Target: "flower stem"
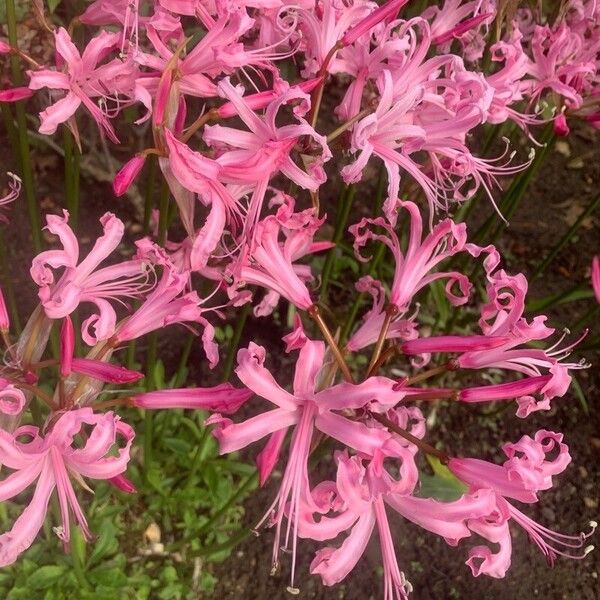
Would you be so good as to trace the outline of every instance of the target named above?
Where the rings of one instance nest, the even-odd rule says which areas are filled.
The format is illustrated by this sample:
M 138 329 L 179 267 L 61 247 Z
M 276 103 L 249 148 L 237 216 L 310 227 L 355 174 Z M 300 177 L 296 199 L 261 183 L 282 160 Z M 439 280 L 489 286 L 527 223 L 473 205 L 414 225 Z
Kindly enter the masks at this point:
M 451 363 L 445 363 L 445 364 L 429 369 L 409 378 L 406 383 L 407 387 L 423 381 L 430 378 L 444 373 L 450 370 L 453 370 L 453 367 Z
M 318 326 L 322 334 L 330 347 L 339 366 L 346 381 L 352 383 L 354 382 L 352 375 L 344 359 L 339 347 L 322 317 L 317 306 L 313 305 L 308 309 L 308 313 Z
M 390 431 L 399 435 L 419 448 L 428 454 L 437 457 L 442 464 L 446 465 L 449 461 L 449 456 L 443 452 L 439 450 L 408 432 L 394 423 L 394 422 L 384 415 L 376 413 L 370 413 L 370 416 L 384 426 Z
M 340 199 L 340 208 L 336 216 L 336 222 L 332 241 L 336 246 L 330 249 L 326 258 L 323 268 L 321 279 L 321 283 L 320 296 L 321 300 L 325 300 L 327 294 L 329 281 L 336 257 L 337 248 L 342 238 L 352 205 L 355 193 L 355 186 L 345 186 Z
M 251 304 L 245 304 L 236 317 L 237 319 L 236 325 L 231 339 L 229 343 L 226 359 L 223 371 L 222 382 L 228 382 L 231 377 L 234 363 L 241 337 L 251 308 Z
M 373 373 L 374 368 L 378 361 L 382 351 L 390 325 L 393 319 L 398 313 L 398 308 L 393 304 L 389 304 L 386 308 L 385 317 L 369 365 L 367 372 L 367 377 L 370 377 Z
M 19 154 L 21 166 L 23 184 L 25 191 L 33 241 L 34 250 L 37 254 L 42 251 L 41 222 L 39 208 L 35 194 L 33 172 L 27 130 L 26 114 L 23 101 L 15 102 L 15 107 L 19 145 Z M 15 6 L 15 0 L 6 0 L 7 27 L 10 45 L 17 49 L 17 26 Z M 22 84 L 22 76 L 19 57 L 13 53 L 10 57 L 13 81 L 17 85 Z

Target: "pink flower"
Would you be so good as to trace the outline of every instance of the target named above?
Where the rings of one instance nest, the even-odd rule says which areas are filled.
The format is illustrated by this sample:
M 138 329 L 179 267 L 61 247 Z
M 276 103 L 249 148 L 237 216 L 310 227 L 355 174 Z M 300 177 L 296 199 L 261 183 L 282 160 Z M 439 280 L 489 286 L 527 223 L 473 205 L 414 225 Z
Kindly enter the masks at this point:
M 503 577 L 510 564 L 511 545 L 508 524 L 510 518 L 523 527 L 551 564 L 558 555 L 573 558 L 582 558 L 591 551 L 591 547 L 586 547 L 581 555 L 569 554 L 568 549 L 581 548 L 596 526 L 593 522 L 591 533 L 572 536 L 556 533 L 538 524 L 512 505 L 506 498 L 528 503 L 537 502 L 537 491 L 548 489 L 552 486 L 552 477 L 562 472 L 571 461 L 567 446 L 562 442 L 563 435 L 540 429 L 534 437 L 524 436 L 516 443 L 504 445 L 503 449 L 508 459 L 502 466 L 477 459 L 451 459 L 448 464 L 449 469 L 460 479 L 469 485 L 471 491 L 491 489 L 497 496 L 497 511 L 483 519 L 469 521 L 468 527 L 491 542 L 500 544 L 500 552 L 494 553 L 484 545 L 472 549 L 467 563 L 475 576 L 484 573 L 493 577 Z M 554 458 L 546 457 L 554 454 Z
M 202 314 L 210 310 L 201 308 L 203 301 L 195 291 L 186 293 L 190 273 L 178 271 L 163 249 L 148 240 L 137 241 L 139 260 L 156 262 L 162 269 L 162 275 L 153 290 L 147 294 L 143 302 L 135 312 L 119 323 L 115 330 L 113 338 L 115 343 L 130 341 L 148 333 L 176 323 L 200 323 L 204 329 L 202 337 L 203 346 L 212 369 L 219 362 L 218 348 L 214 340 L 214 329 Z
M 364 219 L 349 228 L 354 237 L 354 248 L 357 258 L 366 263 L 369 259 L 360 255 L 360 250 L 371 240 L 384 243 L 392 252 L 395 264 L 394 278 L 391 287 L 389 303 L 397 308 L 398 314 L 404 314 L 409 308 L 417 292 L 438 279 L 447 279 L 446 293 L 451 303 L 456 306 L 467 302 L 471 286 L 466 276 L 455 271 L 449 272 L 440 272 L 434 271 L 442 261 L 466 249 L 466 229 L 464 224 L 457 225 L 450 219 L 446 219 L 435 226 L 431 232 L 422 240 L 423 228 L 421 215 L 417 206 L 411 202 L 402 202 L 401 207 L 407 210 L 410 216 L 410 235 L 407 251 L 403 252 L 398 238 L 394 230 L 384 218 Z M 455 294 L 452 289 L 455 283 L 459 286 L 460 295 Z M 374 231 L 375 227 L 381 227 L 386 234 L 379 234 Z
M 30 80 L 29 89 L 36 90 L 44 88 L 67 91 L 66 95 L 45 110 L 40 115 L 41 123 L 39 132 L 48 135 L 55 133 L 58 125 L 70 119 L 81 104 L 85 106 L 103 132 L 115 143 L 119 141 L 105 111 L 99 108 L 92 99 L 98 97 L 105 100 L 112 96 L 124 95 L 132 97 L 135 83 L 135 71 L 132 64 L 115 59 L 100 66 L 97 64 L 119 46 L 121 34 L 104 31 L 87 44 L 81 55 L 66 30 L 61 27 L 54 32 L 58 67 L 66 66 L 66 73 L 45 69 L 29 71 Z
M 545 326 L 546 316 L 535 317 L 530 324 L 523 316 L 528 283 L 523 275 L 511 276 L 501 269 L 487 277 L 489 281 L 487 291 L 489 302 L 482 307 L 481 312 L 480 327 L 486 336 L 504 338 L 504 343 L 493 348 L 467 351 L 456 358 L 456 365 L 460 368 L 470 369 L 493 368 L 516 371 L 525 375 L 532 381 L 542 382 L 541 377 L 546 377 L 542 386 L 533 385 L 540 396 L 538 399 L 526 393 L 516 399 L 519 405 L 517 415 L 523 417 L 538 410 L 549 410 L 551 398 L 564 396 L 572 380 L 568 369 L 583 368 L 582 364 L 559 362 L 569 355 L 575 343 L 561 349 L 558 342 L 546 349 L 523 346 L 532 341 L 547 339 L 555 331 Z M 518 381 L 516 385 L 528 385 Z
M 292 553 L 292 586 L 295 572 L 296 540 L 299 524 L 301 499 L 308 494 L 308 478 L 307 463 L 315 428 L 345 443 L 353 443 L 360 448 L 374 446 L 378 439 L 371 439 L 361 426 L 334 411 L 372 406 L 372 410 L 381 410 L 402 400 L 403 394 L 393 391 L 394 381 L 381 377 L 372 377 L 359 385 L 344 383 L 316 392 L 325 352 L 324 343 L 307 340 L 301 348 L 295 370 L 293 393 L 287 392 L 277 384 L 270 372 L 264 367 L 265 349 L 253 343 L 238 352 L 238 365 L 236 372 L 243 385 L 273 404 L 277 407 L 237 424 L 215 413 L 207 422 L 217 426 L 213 432 L 219 442 L 221 454 L 236 451 L 266 436 L 271 436 L 259 461 L 263 483 L 274 466 L 282 447 L 282 437 L 288 428 L 295 426 L 288 454 L 288 460 L 277 497 L 265 515 L 277 527 L 273 551 L 273 564 L 278 564 L 281 529 L 284 515 L 288 521 L 287 541 L 291 533 Z
M 7 206 L 17 199 L 20 193 L 22 185 L 22 182 L 20 178 L 12 173 L 8 172 L 7 174 L 10 178 L 9 185 L 9 189 L 8 193 L 4 196 L 0 198 L 0 223 L 8 223 L 8 219 L 2 212 Z
M 33 497 L 10 531 L 0 536 L 0 565 L 5 566 L 11 564 L 31 545 L 43 524 L 51 494 L 56 489 L 63 524 L 54 530 L 65 545 L 69 543 L 71 518 L 79 525 L 86 539 L 91 540 L 91 534 L 71 481 L 71 476 L 81 483 L 83 477 L 95 479 L 110 479 L 123 473 L 127 467 L 130 449 L 134 436 L 133 430 L 112 413 L 95 414 L 88 407 L 62 414 L 42 437 L 37 427 L 23 425 L 12 434 L 0 429 L 0 460 L 4 467 L 14 471 L 0 483 L 0 497 L 2 501 L 15 497 L 37 480 Z M 83 447 L 74 441 L 85 426 L 89 426 L 91 430 Z M 125 439 L 125 446 L 120 448 L 117 455 L 108 454 L 118 437 Z
M 355 352 L 376 342 L 378 338 L 385 319 L 385 291 L 381 283 L 369 276 L 363 276 L 356 282 L 355 287 L 358 292 L 371 294 L 373 301 L 372 307 L 363 317 L 363 323 L 352 336 L 346 345 L 346 349 L 351 352 Z M 417 327 L 412 317 L 405 319 L 397 319 L 392 322 L 387 332 L 386 339 L 414 340 L 418 335 Z
M 307 222 L 306 226 L 300 229 L 286 231 L 276 216 L 271 215 L 262 220 L 256 227 L 251 245 L 247 247 L 234 269 L 234 274 L 239 285 L 248 284 L 262 286 L 282 296 L 301 310 L 308 310 L 313 304 L 309 291 L 305 283 L 306 279 L 311 279 L 310 272 L 308 277 L 299 275 L 298 266 L 293 263 L 299 256 L 303 256 L 312 242 L 315 229 L 314 223 Z M 282 244 L 279 240 L 281 232 L 287 234 Z
M 297 87 L 284 89 L 266 108 L 264 117 L 259 117 L 246 102 L 244 98 L 230 82 L 227 77 L 218 84 L 219 92 L 233 104 L 239 116 L 250 131 L 243 131 L 221 125 L 205 126 L 203 137 L 207 144 L 220 150 L 217 161 L 222 168 L 220 174 L 222 181 L 237 184 L 252 184 L 256 186 L 249 204 L 247 216 L 247 227 L 251 229 L 259 218 L 268 182 L 278 172 L 305 189 L 316 191 L 326 178 L 322 166 L 331 156 L 326 139 L 315 131 L 300 115 L 308 110 L 309 96 Z M 320 149 L 320 158 L 313 157 L 308 173 L 296 165 L 290 156 L 290 151 L 302 139 L 309 140 Z M 279 127 L 276 121 L 283 106 L 300 101 L 300 106 L 294 109 L 297 123 Z
M 90 302 L 96 305 L 98 312 L 85 320 L 82 326 L 82 337 L 90 346 L 101 340 L 106 340 L 114 333 L 116 313 L 108 300 L 120 300 L 124 298 L 139 298 L 154 285 L 149 278 L 147 260 L 135 259 L 98 269 L 99 265 L 117 248 L 123 236 L 124 224 L 111 213 L 107 213 L 100 219 L 104 233 L 96 242 L 86 258 L 79 262 L 79 246 L 76 236 L 68 225 L 69 212 L 63 210 L 63 217 L 47 215 L 47 230 L 58 236 L 63 246 L 63 250 L 49 250 L 41 253 L 33 259 L 30 274 L 39 287 L 39 297 L 47 316 L 52 319 L 62 318 L 70 314 L 83 302 Z M 64 267 L 63 273 L 56 282 L 54 271 Z

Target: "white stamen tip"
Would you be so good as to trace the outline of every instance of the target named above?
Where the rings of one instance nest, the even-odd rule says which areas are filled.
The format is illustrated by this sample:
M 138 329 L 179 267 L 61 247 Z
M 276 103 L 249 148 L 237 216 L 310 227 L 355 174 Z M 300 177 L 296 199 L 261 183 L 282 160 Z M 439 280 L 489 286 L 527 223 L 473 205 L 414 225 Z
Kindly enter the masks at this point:
M 595 548 L 593 545 L 588 545 L 584 550 L 584 555 L 587 555 L 592 552 Z
M 589 525 L 594 531 L 598 526 L 598 525 L 597 521 L 593 520 L 592 519 L 589 523 Z
M 535 158 L 536 154 L 535 148 L 532 147 L 529 152 L 528 158 L 531 160 L 532 160 Z
M 294 595 L 298 595 L 300 594 L 300 590 L 301 589 L 289 586 L 286 589 L 289 594 Z

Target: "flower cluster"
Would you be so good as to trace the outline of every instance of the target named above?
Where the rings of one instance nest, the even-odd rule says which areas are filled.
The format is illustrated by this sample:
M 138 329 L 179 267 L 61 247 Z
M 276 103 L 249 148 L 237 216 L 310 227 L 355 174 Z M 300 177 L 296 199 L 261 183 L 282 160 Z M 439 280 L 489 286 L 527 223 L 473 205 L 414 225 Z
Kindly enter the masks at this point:
M 263 486 L 279 463 L 283 473 L 277 494 L 258 526 L 274 526 L 273 570 L 279 567 L 282 548 L 291 552 L 290 592 L 295 593 L 297 540 L 311 539 L 316 551 L 309 570 L 329 586 L 342 581 L 356 565 L 376 528 L 380 545 L 386 600 L 406 598 L 412 589 L 397 560 L 389 519 L 394 512 L 453 545 L 474 535 L 466 561 L 474 576 L 504 577 L 511 563 L 511 528 L 522 527 L 547 558 L 586 556 L 590 532 L 570 535 L 555 532 L 532 520 L 514 504 L 533 504 L 572 460 L 561 433 L 541 430 L 503 446 L 504 463 L 459 456 L 431 441 L 424 408 L 429 403 L 458 403 L 465 411 L 474 403 L 515 401 L 517 417 L 525 418 L 566 395 L 574 371 L 587 365 L 567 360 L 577 342 L 564 342 L 543 316 L 525 316 L 528 280 L 503 269 L 497 249 L 470 242 L 466 225 L 451 218 L 455 208 L 479 195 L 493 200 L 502 178 L 530 168 L 536 149 L 517 159 L 508 139 L 501 155 L 490 158 L 474 139 L 481 126 L 514 125 L 534 147 L 539 124 L 565 136 L 575 118 L 597 127 L 600 54 L 600 5 L 593 0 L 566 1 L 550 21 L 531 8 L 508 9 L 501 2 L 448 0 L 417 13 L 406 0 L 284 3 L 279 0 L 95 0 L 66 28 L 39 12 L 56 58 L 47 64 L 0 40 L 0 53 L 27 62 L 27 85 L 0 91 L 0 102 L 27 101 L 39 107 L 39 134 L 49 135 L 66 126 L 81 150 L 85 147 L 79 128 L 85 119 L 95 122 L 102 137 L 117 145 L 128 126 L 143 141 L 114 177 L 114 195 L 125 195 L 150 160 L 159 168 L 169 197 L 161 206 L 152 235 L 138 239 L 125 259 L 114 256 L 126 233 L 124 223 L 110 211 L 100 218 L 102 233 L 84 256 L 66 211 L 46 216 L 46 228 L 59 245 L 35 255 L 29 272 L 38 289 L 39 305 L 16 341 L 11 338 L 9 312 L 0 291 L 0 331 L 6 352 L 0 371 L 0 463 L 11 471 L 0 483 L 0 500 L 10 499 L 35 484 L 32 499 L 10 531 L 0 536 L 0 565 L 10 564 L 32 544 L 44 521 L 50 497 L 56 489 L 62 523 L 55 531 L 66 547 L 73 521 L 92 539 L 72 481 L 87 489 L 84 479 L 105 479 L 124 492 L 136 490 L 125 474 L 135 431 L 110 409 L 202 409 L 224 455 L 267 438 L 255 461 Z M 237 382 L 210 387 L 155 390 L 104 400 L 104 384 L 137 382 L 143 374 L 120 365 L 123 347 L 145 335 L 179 323 L 199 334 L 209 368 L 219 365 L 215 325 L 247 304 L 264 319 L 285 303 L 293 314 L 293 329 L 285 331 L 286 363 L 296 363 L 290 392 L 267 369 L 267 349 L 254 342 L 237 352 Z M 373 298 L 357 327 L 349 312 L 343 338 L 331 331 L 315 292 L 329 274 L 314 257 L 333 250 L 320 197 L 331 182 L 352 186 L 367 178 L 374 165 L 388 178 L 383 201 L 370 218 L 371 203 L 364 203 L 353 226 L 337 221 L 335 242 L 347 231 L 357 262 L 368 263 L 376 246 L 386 250 L 391 268 L 389 278 L 364 274 L 354 282 L 357 291 Z M 423 326 L 419 300 L 440 285 L 452 308 L 478 313 L 477 326 L 436 336 Z M 443 502 L 423 495 L 421 481 L 428 460 L 459 490 L 454 500 Z M 310 453 L 326 442 L 333 467 L 331 478 L 316 482 L 309 468 Z M 45 405 L 44 422 L 34 426 L 20 423 L 34 396 Z M 60 356 L 43 360 L 53 321 L 60 322 Z M 59 372 L 52 396 L 39 383 L 53 367 Z M 15 175 L 8 194 L 0 200 L 0 210 L 19 195 L 20 181 Z M 74 356 L 77 336 L 87 345 L 86 357 Z M 600 277 L 596 258 L 592 276 L 597 296 Z M 250 401 L 255 396 L 268 403 L 259 413 Z M 76 332 L 72 314 L 86 315 Z M 168 229 L 176 211 L 181 227 Z M 366 366 L 356 357 L 370 351 Z M 468 276 L 464 265 L 478 265 Z

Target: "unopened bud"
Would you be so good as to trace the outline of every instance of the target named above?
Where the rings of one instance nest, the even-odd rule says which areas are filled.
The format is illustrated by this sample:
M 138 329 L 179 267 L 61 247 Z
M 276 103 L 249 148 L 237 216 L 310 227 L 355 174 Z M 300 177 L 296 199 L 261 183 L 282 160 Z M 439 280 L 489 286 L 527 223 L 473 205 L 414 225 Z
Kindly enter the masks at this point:
M 146 156 L 141 154 L 137 154 L 126 163 L 116 175 L 113 181 L 113 189 L 116 196 L 119 197 L 126 193 L 129 188 L 144 166 Z
M 6 305 L 2 291 L 0 287 L 0 331 L 7 332 L 10 326 L 10 321 Z

